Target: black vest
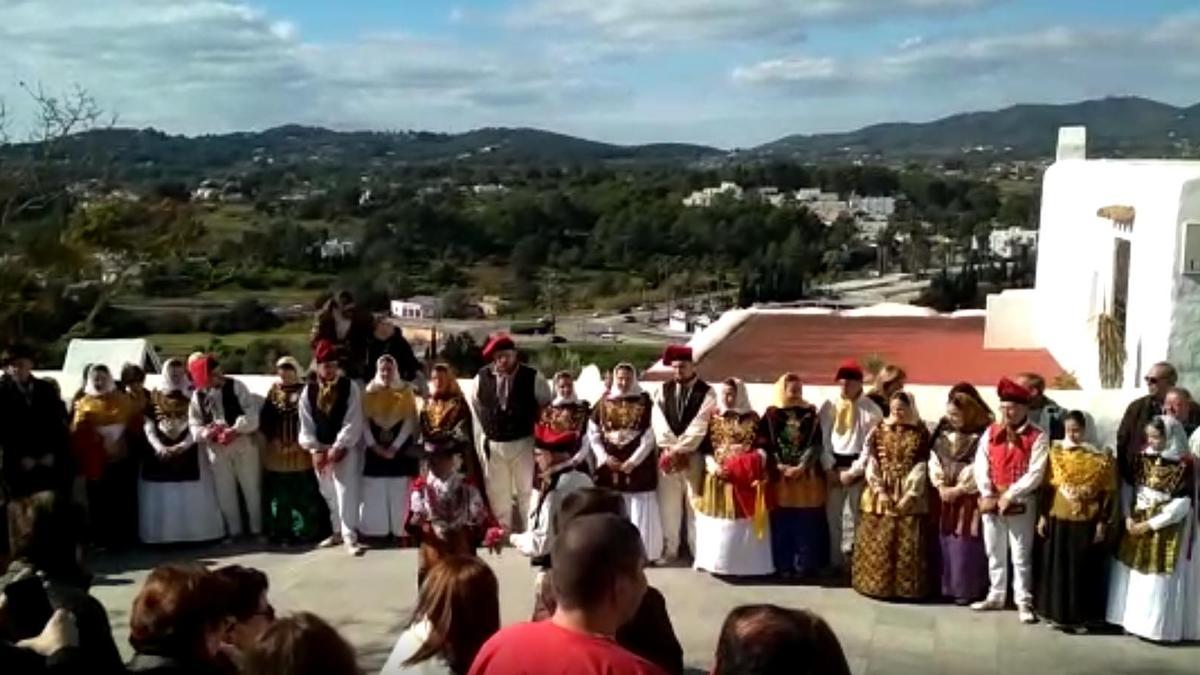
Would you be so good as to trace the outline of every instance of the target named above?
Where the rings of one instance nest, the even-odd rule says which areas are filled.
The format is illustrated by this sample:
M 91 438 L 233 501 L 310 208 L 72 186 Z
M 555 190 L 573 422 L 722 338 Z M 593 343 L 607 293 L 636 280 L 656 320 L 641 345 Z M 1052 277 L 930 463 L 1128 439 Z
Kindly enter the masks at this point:
M 663 384 L 663 412 L 669 427 L 676 436 L 681 435 L 698 414 L 711 387 L 697 376 L 691 387 L 689 397 L 683 406 L 682 415 L 679 411 L 678 396 L 679 384 L 672 379 Z M 703 453 L 711 453 L 711 444 L 707 436 L 696 450 Z
M 142 478 L 149 482 L 192 482 L 200 479 L 198 445 L 194 442 L 182 453 L 168 457 L 161 457 L 152 451 L 147 455 L 142 465 Z M 170 438 L 159 428 L 159 423 L 167 413 L 158 403 L 156 398 L 152 397 L 147 409 L 147 415 L 153 424 L 153 433 L 159 442 L 166 446 L 174 445 L 189 435 L 186 425 L 178 437 Z M 183 409 L 186 416 L 186 404 Z
M 535 393 L 535 379 L 537 375 L 535 369 L 520 364 L 512 377 L 507 409 L 501 410 L 497 391 L 498 381 L 493 368 L 486 367 L 480 371 L 479 389 L 476 395 L 481 407 L 477 412 L 488 440 L 499 442 L 506 442 L 522 439 L 531 436 L 539 414 L 539 406 Z
M 221 398 L 225 424 L 232 427 L 238 418 L 244 415 L 244 411 L 237 397 L 234 380 L 227 377 L 221 389 Z M 205 404 L 211 392 L 203 391 L 201 397 L 203 418 L 206 424 L 211 424 L 213 420 L 212 415 Z
M 336 389 L 336 400 L 333 407 L 327 415 L 317 405 L 320 383 L 314 375 L 309 381 L 306 392 L 312 413 L 312 417 L 316 427 L 315 434 L 320 443 L 327 446 L 333 445 L 343 426 L 349 405 L 352 382 L 348 377 L 341 376 L 335 385 Z

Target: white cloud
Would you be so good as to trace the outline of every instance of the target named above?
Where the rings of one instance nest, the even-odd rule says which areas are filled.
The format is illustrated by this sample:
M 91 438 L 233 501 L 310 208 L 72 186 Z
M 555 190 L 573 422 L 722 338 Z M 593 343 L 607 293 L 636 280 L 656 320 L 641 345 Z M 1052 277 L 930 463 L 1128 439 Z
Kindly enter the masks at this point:
M 1148 28 L 1055 26 L 1029 32 L 934 41 L 907 41 L 894 51 L 870 57 L 838 58 L 802 55 L 773 59 L 733 68 L 732 79 L 737 83 L 781 90 L 799 95 L 860 94 L 867 90 L 881 95 L 893 87 L 904 87 L 907 91 L 991 84 L 1009 91 L 1042 92 L 1052 99 L 1084 93 L 1092 95 L 1098 86 L 1108 93 L 1159 93 L 1163 90 L 1179 91 L 1180 78 L 1189 77 L 1188 65 L 1200 57 L 1200 14 L 1184 14 L 1165 18 Z
M 16 88 L 20 80 L 59 89 L 77 83 L 87 88 L 107 107 L 120 115 L 123 124 L 156 126 L 185 133 L 255 128 L 290 122 L 381 128 L 420 127 L 446 129 L 493 123 L 528 123 L 533 111 L 553 115 L 561 108 L 598 103 L 627 94 L 620 86 L 582 81 L 576 73 L 563 73 L 525 58 L 516 50 L 502 52 L 403 34 L 375 34 L 335 43 L 306 41 L 295 24 L 255 9 L 242 1 L 190 0 L 61 0 L 51 3 L 17 0 L 0 0 L 0 96 L 19 114 L 24 98 Z
M 865 20 L 872 21 L 898 15 L 931 14 L 973 10 L 1000 3 L 1004 0 L 627 0 L 529 0 L 512 12 L 511 20 L 518 25 L 549 27 L 597 32 L 605 39 L 648 43 L 717 39 L 794 39 L 802 35 L 812 23 Z

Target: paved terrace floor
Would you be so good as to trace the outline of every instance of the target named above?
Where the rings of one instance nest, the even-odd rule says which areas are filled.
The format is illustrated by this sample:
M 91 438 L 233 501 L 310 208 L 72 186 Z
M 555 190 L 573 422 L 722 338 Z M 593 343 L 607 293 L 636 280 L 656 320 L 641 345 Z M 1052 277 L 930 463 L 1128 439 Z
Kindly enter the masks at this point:
M 708 673 L 720 624 L 728 610 L 741 603 L 767 602 L 812 609 L 826 618 L 839 636 L 855 674 L 926 675 L 1020 674 L 1200 674 L 1200 646 L 1158 646 L 1123 635 L 1067 636 L 1041 625 L 1021 626 L 1013 612 L 979 614 L 953 606 L 888 604 L 864 599 L 849 589 L 768 585 L 731 585 L 687 569 L 654 569 L 649 572 L 651 583 L 664 592 L 690 670 Z M 362 559 L 351 559 L 340 549 L 294 553 L 243 551 L 232 547 L 163 552 L 149 550 L 101 560 L 93 567 L 102 576 L 94 592 L 109 610 L 120 648 L 128 655 L 127 626 L 130 603 L 149 569 L 160 563 L 184 558 L 220 564 L 236 563 L 261 568 L 270 575 L 272 601 L 280 611 L 312 610 L 334 623 L 357 648 L 367 674 L 379 671 L 415 600 L 416 554 L 411 550 L 371 550 Z M 499 575 L 504 623 L 521 621 L 530 614 L 532 572 L 526 560 L 509 549 L 499 556 L 483 555 Z

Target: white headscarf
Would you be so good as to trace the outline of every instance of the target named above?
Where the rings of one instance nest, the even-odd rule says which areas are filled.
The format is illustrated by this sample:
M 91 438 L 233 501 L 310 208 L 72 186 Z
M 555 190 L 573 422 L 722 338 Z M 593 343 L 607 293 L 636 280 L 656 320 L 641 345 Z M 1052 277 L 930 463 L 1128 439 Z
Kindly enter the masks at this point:
M 606 397 L 610 399 L 616 399 L 639 396 L 644 392 L 638 380 L 637 370 L 632 364 L 626 363 L 620 363 L 612 369 L 612 386 Z M 623 369 L 630 371 L 632 375 L 632 382 L 629 388 L 623 391 L 619 390 L 617 384 L 617 372 Z
M 190 397 L 193 389 L 185 364 L 177 359 L 168 359 L 163 365 L 161 373 L 162 377 L 161 392 L 168 394 L 175 391 Z
M 1082 442 L 1078 443 L 1073 442 L 1068 436 L 1064 436 L 1059 442 L 1061 446 L 1067 449 L 1072 449 L 1076 448 L 1092 452 L 1114 454 L 1113 449 L 1100 446 L 1097 430 L 1094 419 L 1088 412 L 1079 411 L 1083 414 L 1085 421 L 1085 426 Z M 1065 424 L 1066 418 L 1063 419 Z
M 736 378 L 731 378 L 736 391 L 735 400 L 732 406 L 727 406 L 725 402 L 724 389 L 728 386 L 727 382 L 722 382 L 720 386 L 721 390 L 718 399 L 718 412 L 723 415 L 728 412 L 733 412 L 740 415 L 753 411 L 748 394 L 748 391 L 743 380 Z
M 374 379 L 367 385 L 366 390 L 372 392 L 388 389 L 403 389 L 411 386 L 399 376 L 397 363 L 391 355 L 384 354 L 376 361 L 376 373 Z M 383 371 L 381 367 L 384 362 L 390 362 L 393 367 L 393 373 L 392 377 L 388 379 L 384 379 Z
M 116 385 L 110 371 L 98 365 L 94 365 L 87 368 L 86 381 L 84 391 L 86 395 L 93 396 L 101 396 L 111 393 L 116 390 Z M 95 373 L 102 371 L 108 374 L 108 385 L 103 389 L 98 388 L 94 379 Z
M 567 371 L 558 371 L 553 377 L 551 382 L 554 389 L 554 397 L 551 403 L 552 406 L 560 406 L 577 404 L 579 400 L 575 389 L 573 376 Z M 558 382 L 561 377 L 572 377 L 572 392 L 570 396 L 564 397 L 558 394 Z
M 1168 415 L 1160 415 L 1155 418 L 1163 423 L 1165 430 L 1165 444 L 1163 450 L 1157 454 L 1164 459 L 1172 461 L 1181 461 L 1189 452 L 1187 435 L 1182 425 L 1174 418 Z M 1152 455 L 1157 453 L 1148 444 L 1143 453 Z

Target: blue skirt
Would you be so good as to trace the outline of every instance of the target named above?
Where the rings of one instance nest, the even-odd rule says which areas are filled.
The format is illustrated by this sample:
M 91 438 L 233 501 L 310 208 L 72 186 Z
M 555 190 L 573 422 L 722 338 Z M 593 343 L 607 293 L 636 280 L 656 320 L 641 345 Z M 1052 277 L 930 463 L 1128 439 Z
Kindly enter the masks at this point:
M 806 508 L 789 508 L 779 507 L 770 512 L 773 559 L 777 572 L 807 575 L 827 567 L 830 561 L 828 524 L 824 507 Z

